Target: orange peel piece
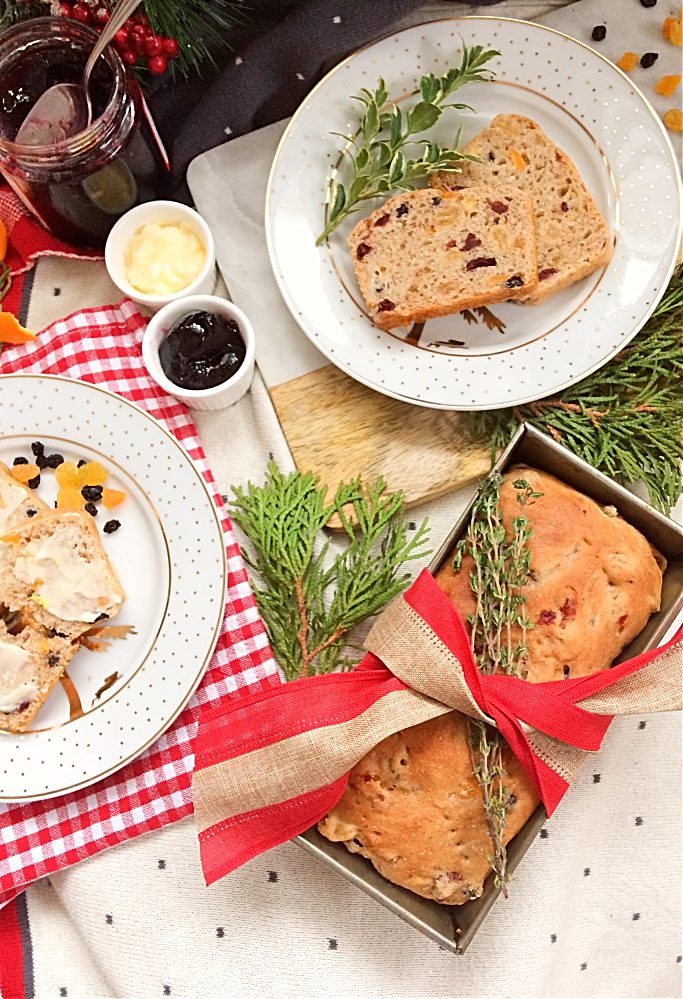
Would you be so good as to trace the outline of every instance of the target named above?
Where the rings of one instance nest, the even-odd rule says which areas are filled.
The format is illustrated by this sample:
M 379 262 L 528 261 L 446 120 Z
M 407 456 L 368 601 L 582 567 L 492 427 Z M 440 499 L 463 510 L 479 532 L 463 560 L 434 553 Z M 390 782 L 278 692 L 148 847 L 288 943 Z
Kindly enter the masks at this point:
M 522 170 L 526 168 L 526 162 L 521 154 L 517 150 L 512 147 L 508 147 L 508 153 L 515 170 Z
M 37 465 L 33 463 L 29 463 L 25 464 L 20 464 L 12 466 L 11 470 L 11 475 L 17 481 L 23 484 L 26 484 L 40 474 L 40 471 Z
M 35 335 L 21 325 L 13 314 L 8 312 L 0 311 L 0 342 L 7 344 L 18 345 L 35 340 Z
M 635 52 L 625 51 L 617 63 L 617 66 L 625 72 L 630 72 L 634 69 L 638 62 L 638 56 Z
M 683 112 L 677 108 L 670 108 L 665 113 L 662 119 L 667 129 L 674 132 L 683 133 Z
M 663 75 L 654 87 L 655 92 L 665 97 L 671 97 L 679 85 L 682 79 L 681 75 Z

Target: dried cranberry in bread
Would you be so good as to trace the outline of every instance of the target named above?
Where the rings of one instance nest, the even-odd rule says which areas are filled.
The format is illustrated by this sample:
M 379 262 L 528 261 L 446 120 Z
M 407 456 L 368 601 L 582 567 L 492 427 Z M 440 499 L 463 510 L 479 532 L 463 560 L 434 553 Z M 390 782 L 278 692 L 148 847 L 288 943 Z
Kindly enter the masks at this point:
M 483 185 L 503 189 L 512 184 L 531 195 L 535 210 L 539 285 L 532 293 L 517 297 L 521 304 L 535 304 L 608 264 L 614 247 L 608 227 L 575 166 L 564 151 L 554 145 L 536 122 L 518 115 L 499 115 L 463 148 L 464 153 L 478 157 L 479 162 L 465 161 L 459 173 L 437 172 L 429 178 L 433 188 L 449 190 L 455 186 L 468 188 Z
M 370 216 L 357 224 L 348 240 L 359 285 L 375 325 L 386 330 L 532 293 L 538 285 L 533 210 L 529 196 L 511 186 L 494 189 L 489 186 L 458 192 L 413 191 L 391 197 Z
M 55 685 L 63 675 L 77 648 L 67 639 L 24 628 L 16 635 L 10 633 L 4 622 L 0 620 L 0 731 L 19 733 L 25 731 Z
M 534 625 L 525 637 L 528 650 L 525 677 L 530 683 L 576 677 L 608 668 L 624 647 L 639 633 L 660 602 L 664 561 L 637 530 L 620 518 L 614 508 L 605 508 L 549 475 L 528 467 L 510 469 L 501 488 L 500 505 L 506 526 L 519 511 L 512 482 L 521 476 L 544 495 L 524 509 L 530 523 L 531 577 L 524 589 L 527 615 Z M 481 894 L 490 867 L 488 861 L 491 850 L 479 786 L 473 775 L 464 716 L 454 712 L 395 734 L 382 742 L 354 767 L 342 799 L 318 825 L 323 835 L 368 858 L 386 879 L 440 903 L 460 904 Z M 537 804 L 535 793 L 522 770 L 506 747 L 504 753 L 505 785 L 509 790 L 505 839 L 516 835 Z M 472 562 L 467 557 L 456 574 L 449 558 L 437 574 L 437 582 L 464 618 L 476 605 L 468 578 Z

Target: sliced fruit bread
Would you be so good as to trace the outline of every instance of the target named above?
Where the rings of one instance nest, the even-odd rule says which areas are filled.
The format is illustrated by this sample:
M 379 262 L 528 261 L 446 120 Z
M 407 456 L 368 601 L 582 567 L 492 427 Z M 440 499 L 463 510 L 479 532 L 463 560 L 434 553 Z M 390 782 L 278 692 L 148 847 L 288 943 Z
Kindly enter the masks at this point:
M 103 547 L 97 528 L 88 513 L 77 511 L 61 512 L 57 511 L 38 516 L 18 525 L 0 539 L 0 584 L 3 603 L 12 611 L 22 611 L 22 620 L 33 626 L 75 641 L 97 622 L 112 618 L 121 607 L 124 597 L 120 583 Z
M 459 192 L 437 192 L 430 189 L 403 193 L 392 197 L 355 227 L 348 240 L 360 288 L 375 324 L 385 330 L 528 294 L 538 285 L 533 210 L 530 196 L 511 186 L 493 189 L 490 185 Z
M 479 162 L 463 162 L 459 173 L 437 172 L 430 177 L 432 187 L 442 190 L 488 186 L 502 189 L 514 184 L 531 196 L 535 212 L 539 283 L 536 289 L 516 299 L 523 304 L 536 304 L 606 265 L 611 258 L 613 246 L 611 235 L 604 219 L 570 158 L 548 138 L 536 122 L 518 115 L 498 115 L 462 149 L 464 153 L 478 157 Z
M 10 633 L 4 622 L 0 620 L 0 731 L 19 733 L 25 731 L 55 685 L 63 675 L 78 646 L 59 636 L 49 637 L 44 633 L 27 627 L 16 634 Z

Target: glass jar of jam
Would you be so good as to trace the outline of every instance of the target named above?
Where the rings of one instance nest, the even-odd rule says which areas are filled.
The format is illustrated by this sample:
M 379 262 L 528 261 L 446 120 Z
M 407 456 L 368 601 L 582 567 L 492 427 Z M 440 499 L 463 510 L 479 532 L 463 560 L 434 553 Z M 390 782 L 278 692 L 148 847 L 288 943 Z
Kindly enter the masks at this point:
M 14 141 L 30 109 L 49 87 L 58 83 L 79 83 L 85 62 L 97 39 L 95 31 L 80 23 L 60 16 L 25 21 L 0 34 L 0 172 L 37 219 L 58 238 L 78 246 L 101 247 L 116 220 L 135 204 L 154 199 L 162 165 L 155 146 L 142 124 L 141 97 L 137 82 L 128 74 L 121 59 L 111 45 L 99 59 L 91 77 L 90 89 L 93 106 L 93 119 L 89 127 L 75 135 L 49 145 L 28 145 Z

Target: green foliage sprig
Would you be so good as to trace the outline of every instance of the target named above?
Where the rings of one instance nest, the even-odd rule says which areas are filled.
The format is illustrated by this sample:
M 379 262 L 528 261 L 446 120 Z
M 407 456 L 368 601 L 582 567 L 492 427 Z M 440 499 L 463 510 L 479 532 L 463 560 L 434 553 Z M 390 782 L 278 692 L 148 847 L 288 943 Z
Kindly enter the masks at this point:
M 532 532 L 523 509 L 543 494 L 533 490 L 525 479 L 513 482 L 520 513 L 512 519 L 511 531 L 508 537 L 499 509 L 501 477 L 493 474 L 485 483 L 474 505 L 466 534 L 456 547 L 454 570 L 460 571 L 465 554 L 474 562 L 470 574 L 470 585 L 477 601 L 475 612 L 468 616 L 473 654 L 480 672 L 487 674 L 501 672 L 515 676 L 522 676 L 527 652 L 525 640 L 527 630 L 533 626 L 524 612 L 525 599 L 522 589 L 530 577 L 531 554 L 527 544 Z M 489 859 L 496 881 L 507 895 L 507 857 L 504 839 L 507 811 L 510 806 L 510 792 L 503 781 L 506 774 L 502 756 L 503 742 L 497 731 L 481 721 L 468 719 L 468 737 L 474 772 L 481 789 L 492 853 Z M 520 638 L 513 637 L 513 628 Z
M 295 472 L 285 477 L 271 462 L 263 487 L 249 484 L 246 489 L 235 488 L 231 516 L 247 536 L 252 550 L 242 552 L 247 563 L 260 577 L 252 582 L 257 604 L 267 630 L 273 652 L 287 680 L 352 665 L 341 657 L 349 630 L 380 611 L 409 583 L 410 575 L 399 570 L 407 560 L 424 557 L 428 531 L 426 520 L 409 540 L 403 516 L 403 495 L 386 493 L 383 479 L 364 487 L 360 479 L 339 486 L 331 501 L 326 501 L 326 490 L 312 474 Z M 340 517 L 344 533 L 345 549 L 328 561 L 330 541 L 322 538 L 322 530 L 335 512 Z
M 396 102 L 389 101 L 385 82 L 381 77 L 374 92 L 364 87 L 353 99 L 361 103 L 363 110 L 355 136 L 332 133 L 344 139 L 347 144 L 344 150 L 352 174 L 347 185 L 332 178 L 328 191 L 325 225 L 315 245 L 323 243 L 345 218 L 362 207 L 363 202 L 388 195 L 392 190 L 413 190 L 417 183 L 436 170 L 455 171 L 458 161 L 476 159 L 458 152 L 461 131 L 458 127 L 452 145 L 443 147 L 423 136 L 441 117 L 446 108 L 471 110 L 468 105 L 447 102 L 448 97 L 467 83 L 490 80 L 493 74 L 483 66 L 500 53 L 480 46 L 467 47 L 463 45 L 460 65 L 449 70 L 440 78 L 431 73 L 421 77 L 418 102 L 403 111 Z M 411 147 L 424 143 L 422 156 L 411 155 Z
M 530 423 L 606 474 L 622 482 L 643 480 L 653 505 L 666 512 L 676 503 L 682 487 L 683 431 L 683 266 L 678 266 L 666 293 L 651 317 L 631 343 L 603 368 L 556 396 L 511 409 L 475 413 L 472 417 L 474 431 L 488 437 L 494 453 L 507 444 L 522 421 Z

